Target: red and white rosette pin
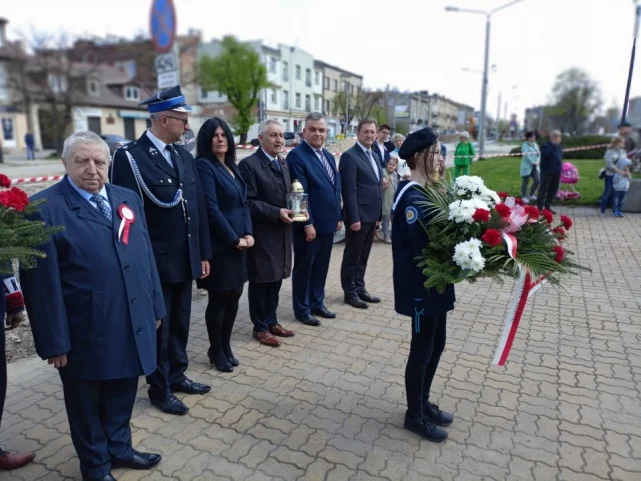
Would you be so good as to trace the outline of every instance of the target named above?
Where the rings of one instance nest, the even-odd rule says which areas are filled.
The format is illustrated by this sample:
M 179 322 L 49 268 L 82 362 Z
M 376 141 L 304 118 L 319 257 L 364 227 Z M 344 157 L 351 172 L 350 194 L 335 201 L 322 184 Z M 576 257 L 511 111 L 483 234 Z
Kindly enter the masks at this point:
M 123 242 L 124 244 L 128 244 L 129 232 L 131 224 L 133 224 L 135 220 L 135 216 L 131 208 L 124 204 L 121 204 L 118 209 L 121 220 L 119 229 L 118 234 L 119 241 Z

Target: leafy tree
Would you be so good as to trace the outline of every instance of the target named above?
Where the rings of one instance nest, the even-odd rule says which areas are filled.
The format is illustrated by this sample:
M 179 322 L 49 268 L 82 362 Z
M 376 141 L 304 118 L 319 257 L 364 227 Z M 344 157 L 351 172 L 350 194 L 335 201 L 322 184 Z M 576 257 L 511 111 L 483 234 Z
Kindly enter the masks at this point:
M 247 133 L 255 120 L 255 110 L 259 103 L 261 90 L 271 86 L 268 80 L 266 67 L 262 64 L 258 53 L 250 46 L 241 42 L 232 36 L 227 36 L 222 39 L 222 53 L 214 58 L 206 55 L 199 57 L 197 71 L 197 82 L 204 89 L 208 91 L 217 91 L 226 96 L 231 104 L 236 110 L 236 115 L 232 122 L 236 132 L 240 137 L 240 144 L 245 143 L 247 139 Z
M 554 125 L 563 131 L 572 134 L 582 134 L 587 130 L 589 122 L 599 110 L 602 104 L 600 87 L 586 72 L 578 68 L 569 68 L 558 75 L 551 94 L 552 106 L 549 110 L 549 115 Z

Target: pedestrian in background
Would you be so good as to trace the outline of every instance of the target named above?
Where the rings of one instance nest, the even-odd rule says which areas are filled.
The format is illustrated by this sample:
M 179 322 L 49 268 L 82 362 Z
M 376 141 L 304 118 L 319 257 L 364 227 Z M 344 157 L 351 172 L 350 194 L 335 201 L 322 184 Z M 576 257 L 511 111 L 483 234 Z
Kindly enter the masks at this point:
M 216 270 L 216 274 L 197 280 L 198 287 L 208 291 L 208 303 L 205 314 L 205 318 L 210 345 L 207 353 L 210 363 L 222 372 L 231 372 L 239 363 L 232 351 L 230 341 L 244 284 L 247 280 L 246 249 L 252 248 L 254 244 L 251 219 L 247 197 L 247 188 L 236 165 L 235 145 L 233 135 L 229 126 L 224 120 L 214 117 L 203 124 L 197 136 L 197 156 L 196 165 L 205 198 L 210 235 L 212 256 L 209 262 Z
M 470 136 L 468 132 L 462 132 L 460 135 L 460 141 L 455 148 L 454 159 L 454 179 L 462 175 L 469 175 L 472 160 L 475 155 L 475 151 L 473 146 L 469 140 Z
M 522 179 L 521 190 L 521 196 L 524 203 L 528 203 L 536 200 L 535 194 L 540 184 L 540 175 L 539 171 L 540 157 L 540 151 L 538 145 L 535 140 L 535 134 L 531 130 L 526 133 L 526 141 L 522 145 L 522 155 L 520 173 Z M 529 198 L 527 194 L 527 189 L 530 178 L 532 179 Z
M 553 130 L 549 136 L 549 140 L 541 147 L 541 158 L 540 165 L 541 181 L 537 201 L 537 207 L 541 210 L 545 208 L 555 213 L 550 207 L 558 191 L 560 180 L 563 158 L 563 148 L 561 142 L 562 138 L 560 130 Z
M 400 180 L 399 175 L 397 172 L 398 158 L 393 155 L 388 162 L 386 168 L 383 172 L 383 177 L 389 181 L 384 187 L 383 193 L 382 214 L 382 225 L 384 236 L 384 242 L 387 244 L 391 244 L 391 209 L 394 197 Z
M 604 191 L 601 200 L 600 210 L 601 214 L 605 214 L 608 207 L 613 196 L 614 190 L 614 177 L 616 173 L 622 174 L 623 172 L 616 167 L 619 160 L 628 156 L 624 147 L 624 138 L 619 136 L 613 138 L 609 147 L 606 151 L 604 157 L 605 166 L 602 171 L 602 175 L 604 182 Z M 613 213 L 616 214 L 616 212 L 613 208 Z
M 613 186 L 614 190 L 613 201 L 613 215 L 616 217 L 622 217 L 624 216 L 622 212 L 629 188 L 630 184 L 631 169 L 632 161 L 627 156 L 623 156 L 616 162 L 615 166 L 617 170 L 613 177 Z
M 27 160 L 35 160 L 35 142 L 33 134 L 31 131 L 27 131 L 24 138 L 26 149 L 27 156 Z

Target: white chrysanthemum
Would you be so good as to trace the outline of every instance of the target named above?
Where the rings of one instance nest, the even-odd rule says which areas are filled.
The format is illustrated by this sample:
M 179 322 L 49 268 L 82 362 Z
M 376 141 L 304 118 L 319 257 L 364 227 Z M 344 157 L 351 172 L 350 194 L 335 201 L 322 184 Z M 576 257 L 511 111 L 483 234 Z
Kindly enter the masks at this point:
M 470 224 L 474 222 L 473 215 L 477 209 L 481 209 L 490 210 L 488 204 L 479 198 L 473 198 L 466 200 L 459 200 L 452 202 L 449 206 L 448 220 L 458 223 L 468 223 Z
M 456 244 L 453 258 L 454 262 L 460 267 L 465 270 L 471 270 L 475 272 L 481 272 L 484 268 L 485 264 L 485 260 L 480 251 L 481 243 L 482 242 L 478 239 L 473 238 L 467 241 Z
M 487 188 L 484 185 L 479 194 L 478 197 L 485 202 L 491 207 L 493 207 L 500 202 L 500 198 L 496 192 Z
M 459 176 L 455 181 L 455 186 L 460 189 L 463 189 L 469 191 L 477 191 L 480 187 L 484 187 L 484 182 L 482 178 L 477 176 Z

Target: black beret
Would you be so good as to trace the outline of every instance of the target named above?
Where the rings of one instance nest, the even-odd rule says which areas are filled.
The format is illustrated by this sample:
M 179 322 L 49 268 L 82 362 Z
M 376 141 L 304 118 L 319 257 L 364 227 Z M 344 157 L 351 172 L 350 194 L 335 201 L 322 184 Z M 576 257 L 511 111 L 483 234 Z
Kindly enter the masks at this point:
M 409 159 L 415 154 L 424 150 L 437 142 L 438 138 L 437 134 L 430 128 L 427 127 L 409 134 L 399 149 L 399 157 L 405 160 Z
M 621 123 L 620 123 L 617 128 L 627 127 L 631 127 L 631 124 L 629 122 L 625 121 Z

